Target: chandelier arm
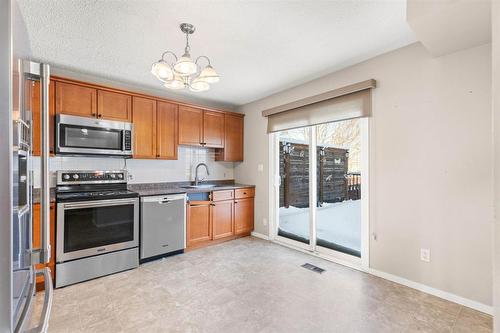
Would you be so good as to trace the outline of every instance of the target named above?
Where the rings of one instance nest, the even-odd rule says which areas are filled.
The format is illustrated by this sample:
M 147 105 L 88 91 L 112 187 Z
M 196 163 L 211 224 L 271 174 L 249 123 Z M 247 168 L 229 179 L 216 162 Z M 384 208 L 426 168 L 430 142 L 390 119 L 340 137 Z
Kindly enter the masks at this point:
M 196 64 L 198 64 L 198 61 L 202 58 L 207 60 L 209 66 L 211 66 L 211 62 L 209 58 L 207 56 L 201 55 L 200 57 L 199 55 L 195 61 Z
M 174 55 L 176 54 L 170 51 L 166 51 L 162 54 L 161 59 L 162 60 L 166 60 L 164 59 L 166 55 L 170 54 L 171 55 L 175 58 L 175 62 L 177 62 L 178 59 L 176 55 Z

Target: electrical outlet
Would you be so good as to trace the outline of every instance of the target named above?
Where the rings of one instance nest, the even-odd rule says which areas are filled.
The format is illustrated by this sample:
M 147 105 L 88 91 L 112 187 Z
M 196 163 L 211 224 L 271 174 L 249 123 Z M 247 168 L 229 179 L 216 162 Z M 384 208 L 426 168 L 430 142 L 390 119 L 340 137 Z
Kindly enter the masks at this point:
M 264 226 L 267 226 L 268 223 L 267 218 L 263 218 L 262 221 Z
M 132 173 L 128 173 L 128 180 L 134 180 L 134 175 Z
M 426 249 L 422 248 L 420 250 L 420 259 L 425 262 L 430 262 L 430 249 Z
M 258 171 L 259 172 L 263 172 L 264 168 L 263 164 L 258 164 L 258 169 L 257 167 Z

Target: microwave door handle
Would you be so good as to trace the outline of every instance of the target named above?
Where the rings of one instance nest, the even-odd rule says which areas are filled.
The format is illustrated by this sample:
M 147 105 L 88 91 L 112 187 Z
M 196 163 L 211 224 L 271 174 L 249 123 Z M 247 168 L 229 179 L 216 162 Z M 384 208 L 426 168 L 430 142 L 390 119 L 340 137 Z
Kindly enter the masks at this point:
M 121 132 L 122 136 L 122 145 L 121 150 L 123 154 L 125 152 L 126 142 L 126 130 L 122 130 Z
M 50 203 L 49 150 L 49 95 L 50 73 L 50 68 L 48 64 L 40 64 L 41 107 L 40 123 L 41 133 L 41 186 L 40 190 L 41 196 L 41 227 L 40 229 L 41 235 L 40 263 L 44 264 L 49 263 L 51 254 L 50 235 Z

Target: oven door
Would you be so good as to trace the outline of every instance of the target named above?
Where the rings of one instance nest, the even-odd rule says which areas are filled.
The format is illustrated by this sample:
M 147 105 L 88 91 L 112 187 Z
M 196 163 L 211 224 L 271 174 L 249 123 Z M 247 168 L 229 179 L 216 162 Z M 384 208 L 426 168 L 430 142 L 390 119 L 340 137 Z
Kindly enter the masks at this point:
M 139 198 L 128 198 L 126 199 L 102 200 L 61 203 L 57 203 L 57 229 L 56 262 L 62 262 L 139 246 L 138 245 L 139 203 Z
M 56 135 L 57 149 L 57 153 L 68 154 L 112 155 L 128 156 L 132 154 L 130 141 L 131 141 L 132 124 L 128 123 L 114 121 L 100 120 L 90 118 L 62 115 L 58 115 L 57 120 L 57 130 Z

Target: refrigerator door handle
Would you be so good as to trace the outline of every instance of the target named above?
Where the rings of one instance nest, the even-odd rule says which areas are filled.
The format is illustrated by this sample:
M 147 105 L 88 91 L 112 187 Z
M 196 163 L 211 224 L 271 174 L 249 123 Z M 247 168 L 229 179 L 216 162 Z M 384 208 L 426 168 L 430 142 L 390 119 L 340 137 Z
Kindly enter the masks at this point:
M 49 320 L 51 311 L 53 296 L 53 285 L 51 272 L 50 268 L 46 267 L 36 271 L 36 275 L 44 275 L 44 283 L 45 289 L 44 302 L 39 323 L 36 327 L 30 329 L 25 333 L 46 333 L 48 330 Z
M 33 299 L 36 289 L 35 290 L 36 284 L 36 276 L 34 273 L 32 276 L 32 282 L 30 283 L 30 287 L 26 295 L 26 305 L 20 315 L 19 319 L 15 328 L 14 329 L 14 333 L 20 333 L 24 331 L 23 328 L 25 324 L 29 321 L 29 318 L 28 318 L 31 313 L 31 308 L 33 303 Z
M 41 186 L 40 190 L 41 198 L 41 227 L 40 229 L 41 235 L 40 263 L 44 264 L 49 263 L 51 254 L 50 235 L 50 192 L 49 159 L 49 95 L 50 73 L 50 68 L 48 64 L 40 64 L 40 74 L 41 100 L 41 113 L 40 117 L 41 121 L 41 174 Z

